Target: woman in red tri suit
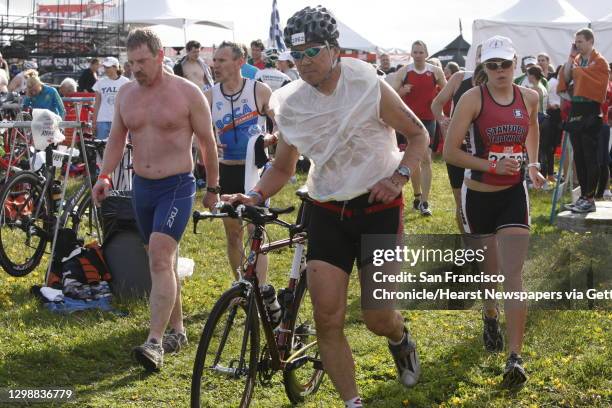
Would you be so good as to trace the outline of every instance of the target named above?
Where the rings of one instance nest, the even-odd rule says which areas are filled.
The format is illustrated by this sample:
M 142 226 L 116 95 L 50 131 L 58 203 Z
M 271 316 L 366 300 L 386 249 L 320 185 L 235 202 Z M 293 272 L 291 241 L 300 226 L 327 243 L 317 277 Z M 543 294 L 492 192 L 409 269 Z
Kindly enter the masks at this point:
M 513 74 L 516 64 L 516 53 L 510 39 L 495 35 L 483 43 L 482 58 L 488 78 L 487 84 L 472 88 L 461 97 L 451 121 L 444 150 L 444 157 L 447 162 L 466 169 L 462 188 L 461 217 L 470 245 L 484 250 L 485 259 L 481 266 L 486 274 L 504 276 L 504 291 L 509 292 L 522 292 L 522 269 L 528 250 L 530 221 L 528 195 L 525 180 L 526 170 L 536 187 L 541 187 L 545 180 L 539 172 L 538 154 L 539 132 L 537 117 L 539 96 L 535 91 L 512 84 Z M 513 389 L 522 387 L 527 379 L 520 354 L 522 347 L 527 310 L 525 302 L 506 300 L 504 306 L 506 320 L 509 355 L 503 375 L 502 386 Z M 488 299 L 484 290 L 483 326 L 483 337 L 485 348 L 491 352 L 503 350 L 503 336 L 500 329 L 497 304 L 494 299 Z M 461 150 L 461 144 L 469 130 L 466 152 Z M 494 290 L 496 285 L 483 285 L 483 289 Z

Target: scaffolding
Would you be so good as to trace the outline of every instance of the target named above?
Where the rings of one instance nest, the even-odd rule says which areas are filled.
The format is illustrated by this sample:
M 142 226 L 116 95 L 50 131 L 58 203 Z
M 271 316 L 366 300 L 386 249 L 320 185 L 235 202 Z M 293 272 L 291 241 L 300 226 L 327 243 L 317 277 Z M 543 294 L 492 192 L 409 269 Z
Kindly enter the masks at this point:
M 126 29 L 121 17 L 124 6 L 124 0 L 58 0 L 54 2 L 32 1 L 34 11 L 28 15 L 12 15 L 8 6 L 5 14 L 0 15 L 0 38 L 3 44 L 2 53 L 5 58 L 21 59 L 36 59 L 44 65 L 61 66 L 80 66 L 87 58 L 112 55 L 118 56 L 125 48 Z

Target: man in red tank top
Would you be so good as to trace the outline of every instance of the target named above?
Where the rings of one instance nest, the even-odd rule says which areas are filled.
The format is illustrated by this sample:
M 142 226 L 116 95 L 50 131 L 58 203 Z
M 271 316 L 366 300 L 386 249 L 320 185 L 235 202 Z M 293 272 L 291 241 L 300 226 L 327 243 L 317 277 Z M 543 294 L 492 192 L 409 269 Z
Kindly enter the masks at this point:
M 504 290 L 508 292 L 522 292 L 522 270 L 529 244 L 529 227 L 530 221 L 528 195 L 524 178 L 526 170 L 537 189 L 546 181 L 539 171 L 539 163 L 535 162 L 538 156 L 539 130 L 537 119 L 539 97 L 536 92 L 513 84 L 513 71 L 516 65 L 516 53 L 510 39 L 495 35 L 483 43 L 482 58 L 488 78 L 487 84 L 471 89 L 464 94 L 456 107 L 450 123 L 444 148 L 444 157 L 447 162 L 466 169 L 462 189 L 461 216 L 466 234 L 466 242 L 474 249 L 496 248 L 498 250 L 487 253 L 484 261 L 479 265 L 486 274 L 493 275 L 503 274 Z M 526 302 L 507 300 L 504 304 L 509 354 L 503 374 L 502 386 L 512 389 L 521 388 L 527 380 L 520 353 L 522 348 L 527 312 Z M 485 299 L 482 316 L 484 346 L 490 352 L 501 352 L 504 347 L 504 340 L 499 321 L 499 312 L 495 299 Z M 462 142 L 468 130 L 467 152 L 461 150 Z M 496 285 L 487 284 L 482 289 L 497 290 Z
M 436 137 L 436 122 L 431 107 L 432 102 L 439 90 L 446 86 L 446 80 L 442 69 L 426 62 L 428 52 L 426 44 L 422 41 L 415 41 L 412 46 L 411 55 L 413 59 L 413 63 L 403 67 L 391 76 L 388 81 L 406 104 L 424 124 L 430 136 L 429 149 L 411 178 L 415 199 L 412 206 L 425 216 L 432 215 L 428 201 L 432 179 L 432 167 L 431 158 L 432 152 L 437 150 L 439 141 Z

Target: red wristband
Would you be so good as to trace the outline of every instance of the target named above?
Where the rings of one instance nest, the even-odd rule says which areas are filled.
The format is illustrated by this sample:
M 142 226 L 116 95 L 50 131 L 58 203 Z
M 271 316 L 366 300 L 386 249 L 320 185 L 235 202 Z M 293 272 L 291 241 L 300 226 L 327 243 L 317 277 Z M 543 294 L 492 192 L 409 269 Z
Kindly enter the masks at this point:
M 112 183 L 112 181 L 109 175 L 105 174 L 101 174 L 99 175 L 98 176 L 98 180 L 105 180 L 110 183 Z

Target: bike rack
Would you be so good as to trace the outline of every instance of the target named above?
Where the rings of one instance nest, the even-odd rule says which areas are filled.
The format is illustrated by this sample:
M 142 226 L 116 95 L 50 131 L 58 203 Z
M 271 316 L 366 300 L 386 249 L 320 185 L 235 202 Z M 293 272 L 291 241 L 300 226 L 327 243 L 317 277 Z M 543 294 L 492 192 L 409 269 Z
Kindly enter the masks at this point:
M 94 206 L 93 199 L 93 188 L 85 146 L 85 142 L 83 136 L 83 129 L 90 127 L 90 123 L 77 121 L 61 121 L 58 126 L 62 129 L 75 129 L 79 137 L 84 158 L 86 175 L 87 181 L 92 199 L 92 206 Z M 54 228 L 49 264 L 46 271 L 44 281 L 46 284 L 51 269 L 60 222 L 59 224 L 59 217 Z M 83 104 L 91 102 L 94 99 L 90 97 L 76 97 L 74 98 L 63 98 L 64 101 L 74 103 L 77 116 L 79 119 L 80 117 Z M 31 129 L 32 121 L 16 121 L 10 122 L 0 122 L 0 129 L 20 128 L 25 129 Z M 63 210 L 69 174 L 69 166 L 65 172 L 58 212 L 61 216 Z M 97 212 L 93 211 L 94 222 L 100 245 L 103 245 L 103 237 L 100 231 L 100 224 L 97 216 Z M 69 153 L 69 164 L 71 161 L 75 138 L 74 136 L 71 141 Z

